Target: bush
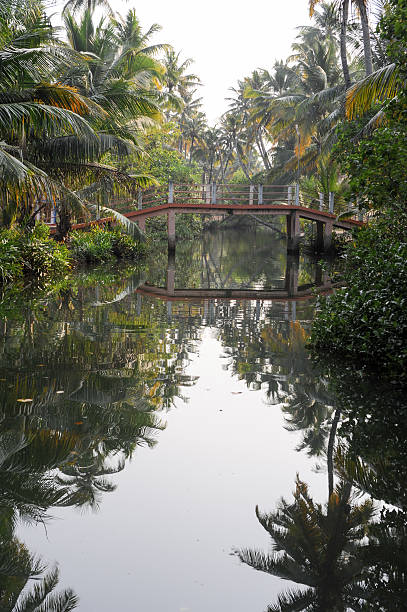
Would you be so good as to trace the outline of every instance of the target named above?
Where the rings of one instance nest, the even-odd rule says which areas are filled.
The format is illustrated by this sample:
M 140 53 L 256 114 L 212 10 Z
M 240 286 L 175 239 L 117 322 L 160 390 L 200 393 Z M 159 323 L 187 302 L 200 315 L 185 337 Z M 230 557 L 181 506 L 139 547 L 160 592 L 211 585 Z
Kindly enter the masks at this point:
M 118 228 L 106 230 L 96 226 L 87 232 L 83 231 L 75 231 L 70 234 L 70 248 L 74 259 L 80 263 L 94 263 L 111 261 L 115 258 L 124 259 L 136 259 L 145 253 L 145 246 L 139 242 L 134 241 L 131 237 L 125 234 Z
M 355 241 L 348 245 L 345 252 L 346 263 L 344 276 L 347 287 L 336 292 L 333 296 L 322 298 L 313 327 L 311 338 L 311 344 L 314 349 L 334 352 L 359 361 L 393 375 L 407 376 L 407 212 L 393 210 L 387 212 L 360 231 Z
M 25 279 L 31 279 L 42 280 L 52 272 L 55 277 L 68 271 L 70 262 L 69 252 L 66 246 L 57 242 L 50 237 L 48 227 L 43 224 L 36 224 L 33 230 L 14 229 L 0 229 L 0 283 L 4 284 Z

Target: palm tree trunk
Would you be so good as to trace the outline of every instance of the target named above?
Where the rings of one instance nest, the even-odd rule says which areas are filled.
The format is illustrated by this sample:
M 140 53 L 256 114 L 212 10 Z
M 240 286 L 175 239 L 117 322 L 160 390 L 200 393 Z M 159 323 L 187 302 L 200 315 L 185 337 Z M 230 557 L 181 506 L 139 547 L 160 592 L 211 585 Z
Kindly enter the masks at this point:
M 257 141 L 259 150 L 266 170 L 271 170 L 271 166 L 263 139 L 261 131 L 261 126 L 257 131 L 256 135 L 256 139 Z
M 340 51 L 342 67 L 346 90 L 350 87 L 351 83 L 347 58 L 346 39 L 347 23 L 348 19 L 349 5 L 349 0 L 343 0 L 342 5 L 342 17 L 341 21 L 340 44 Z
M 368 21 L 368 17 L 366 3 L 367 5 L 367 0 L 357 0 L 358 8 L 359 8 L 362 28 L 363 35 L 364 53 L 365 68 L 366 76 L 372 74 L 373 70 L 372 59 L 371 45 L 370 38 L 370 30 Z
M 328 485 L 329 499 L 333 492 L 334 485 L 333 462 L 333 454 L 335 438 L 338 424 L 341 413 L 338 409 L 335 412 L 330 432 L 327 449 L 327 457 L 328 479 Z
M 251 178 L 248 169 L 243 162 L 237 145 L 236 146 L 236 154 L 238 161 L 239 164 L 244 174 L 249 181 L 251 180 Z
M 191 142 L 189 152 L 189 164 L 193 163 L 192 162 L 192 154 L 194 146 L 195 141 L 195 137 L 193 136 L 192 135 Z
M 209 178 L 208 182 L 211 183 L 212 183 L 213 173 L 213 157 L 211 157 L 210 168 L 209 174 Z

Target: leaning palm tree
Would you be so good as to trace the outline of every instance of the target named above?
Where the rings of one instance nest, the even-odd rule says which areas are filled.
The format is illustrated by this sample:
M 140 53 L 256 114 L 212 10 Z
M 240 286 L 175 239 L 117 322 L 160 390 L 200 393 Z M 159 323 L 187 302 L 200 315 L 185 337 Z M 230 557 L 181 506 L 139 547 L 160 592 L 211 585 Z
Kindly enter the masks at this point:
M 315 503 L 309 493 L 307 485 L 297 477 L 293 503 L 289 504 L 283 498 L 279 503 L 276 511 L 269 514 L 262 514 L 256 506 L 256 514 L 260 523 L 272 538 L 273 553 L 268 554 L 255 550 L 240 550 L 236 551 L 241 561 L 256 569 L 289 581 L 295 582 L 304 587 L 279 596 L 278 601 L 268 607 L 268 612 L 311 610 L 318 612 L 344 612 L 348 610 L 358 611 L 362 602 L 368 595 L 363 579 L 364 559 L 363 554 L 366 547 L 364 538 L 374 516 L 373 503 L 369 499 L 356 506 L 351 493 L 351 485 L 342 481 L 335 489 L 324 509 L 321 504 Z

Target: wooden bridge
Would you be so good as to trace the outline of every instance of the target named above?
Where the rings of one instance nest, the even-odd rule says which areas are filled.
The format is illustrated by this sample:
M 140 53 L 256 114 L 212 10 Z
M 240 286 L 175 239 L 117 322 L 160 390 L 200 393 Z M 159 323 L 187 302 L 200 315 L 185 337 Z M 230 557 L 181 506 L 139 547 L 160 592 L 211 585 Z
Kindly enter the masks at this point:
M 305 219 L 316 223 L 317 249 L 322 250 L 330 248 L 333 227 L 348 230 L 363 225 L 363 220 L 353 218 L 341 219 L 334 214 L 334 201 L 331 196 L 326 204 L 320 196 L 318 202 L 307 200 L 300 194 L 299 189 L 289 185 L 267 185 L 213 184 L 207 185 L 185 184 L 175 184 L 170 182 L 168 186 L 139 191 L 136 211 L 125 212 L 126 217 L 138 223 L 140 229 L 144 232 L 146 219 L 156 216 L 167 215 L 168 244 L 170 249 L 175 248 L 176 226 L 176 214 L 202 214 L 223 217 L 227 215 L 270 215 L 286 217 L 288 245 L 289 250 L 296 250 L 301 235 L 299 219 Z
M 331 245 L 333 228 L 350 230 L 363 225 L 363 217 L 341 218 L 334 213 L 334 194 L 330 194 L 328 202 L 324 201 L 323 193 L 318 200 L 307 198 L 301 193 L 298 186 L 286 185 L 210 184 L 175 184 L 171 182 L 167 185 L 138 191 L 136 201 L 111 201 L 110 206 L 117 209 L 129 219 L 136 223 L 144 233 L 146 220 L 155 216 L 167 215 L 168 246 L 170 250 L 175 249 L 176 231 L 176 214 L 202 214 L 223 218 L 228 215 L 275 216 L 286 216 L 288 251 L 297 251 L 301 234 L 300 218 L 316 223 L 316 247 L 321 251 L 328 249 Z M 91 223 L 103 224 L 113 219 L 110 218 L 99 218 Z M 72 226 L 76 229 L 86 228 L 90 223 L 82 223 Z M 51 219 L 51 228 L 55 220 L 55 213 Z

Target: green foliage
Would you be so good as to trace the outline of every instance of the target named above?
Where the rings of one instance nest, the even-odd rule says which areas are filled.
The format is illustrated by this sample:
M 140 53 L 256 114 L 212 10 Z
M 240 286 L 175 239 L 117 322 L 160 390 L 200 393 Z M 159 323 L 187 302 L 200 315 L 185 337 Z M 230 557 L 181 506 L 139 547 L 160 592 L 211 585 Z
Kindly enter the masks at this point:
M 33 230 L 1 229 L 0 234 L 0 283 L 4 285 L 8 283 L 26 279 L 35 280 L 43 280 L 51 273 L 57 278 L 69 269 L 70 257 L 66 246 L 57 242 L 50 237 L 48 227 L 43 224 L 37 224 Z
M 407 60 L 406 51 L 407 29 L 407 4 L 405 0 L 387 0 L 385 4 L 385 11 L 380 23 L 380 32 L 382 37 L 388 41 L 387 50 L 387 54 L 392 62 L 393 60 L 399 67 L 403 76 L 407 77 Z
M 159 130 L 150 130 L 147 140 L 145 149 L 147 154 L 141 160 L 135 156 L 131 156 L 125 160 L 125 170 L 131 174 L 134 172 L 150 175 L 158 180 L 160 184 L 166 184 L 170 179 L 177 183 L 199 183 L 201 179 L 201 172 L 199 166 L 194 162 L 187 162 L 179 152 L 170 148 L 170 141 L 176 136 L 172 124 L 168 124 L 167 128 L 164 127 Z
M 115 258 L 122 259 L 136 259 L 143 255 L 145 251 L 145 247 L 140 243 L 134 241 L 131 237 L 124 233 L 118 228 L 108 230 L 95 226 L 89 232 L 79 231 L 75 231 L 70 234 L 70 246 L 73 258 L 80 263 L 91 263 L 106 262 Z
M 342 170 L 350 179 L 350 187 L 354 195 L 358 197 L 361 205 L 367 208 L 381 209 L 399 204 L 404 206 L 407 199 L 407 184 L 405 180 L 405 169 L 407 161 L 407 123 L 398 121 L 403 116 L 407 108 L 407 98 L 404 94 L 396 101 L 390 102 L 386 113 L 389 119 L 386 125 L 375 130 L 370 138 L 360 138 L 362 126 L 361 122 L 353 122 L 345 124 L 341 128 L 339 141 L 335 153 L 341 161 Z
M 329 351 L 369 364 L 373 367 L 384 370 L 387 374 L 405 376 L 407 371 L 407 346 L 405 340 L 407 336 L 407 214 L 403 211 L 392 210 L 388 212 L 360 231 L 355 241 L 349 244 L 345 253 L 346 263 L 344 278 L 347 286 L 328 298 L 323 298 L 314 323 L 311 339 L 313 349 Z
M 176 238 L 182 240 L 192 239 L 201 233 L 203 229 L 203 224 L 202 215 L 188 214 L 178 214 L 176 217 Z M 167 221 L 166 216 L 158 216 L 147 219 L 146 230 L 148 238 L 155 241 L 167 240 Z

